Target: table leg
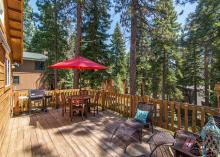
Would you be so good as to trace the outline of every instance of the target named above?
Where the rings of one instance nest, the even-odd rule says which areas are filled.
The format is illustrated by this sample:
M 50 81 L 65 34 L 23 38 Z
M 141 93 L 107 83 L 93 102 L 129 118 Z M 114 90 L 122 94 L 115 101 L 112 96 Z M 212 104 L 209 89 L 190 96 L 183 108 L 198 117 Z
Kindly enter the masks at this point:
M 70 104 L 70 118 L 72 122 L 72 115 L 73 113 L 72 108 L 72 104 Z
M 181 157 L 181 153 L 179 151 L 175 150 L 175 157 Z
M 31 100 L 29 98 L 28 103 L 29 114 L 31 114 L 31 107 L 32 109 L 31 104 Z
M 88 109 L 88 104 L 86 104 L 85 106 L 84 113 L 85 111 L 85 116 L 87 119 Z

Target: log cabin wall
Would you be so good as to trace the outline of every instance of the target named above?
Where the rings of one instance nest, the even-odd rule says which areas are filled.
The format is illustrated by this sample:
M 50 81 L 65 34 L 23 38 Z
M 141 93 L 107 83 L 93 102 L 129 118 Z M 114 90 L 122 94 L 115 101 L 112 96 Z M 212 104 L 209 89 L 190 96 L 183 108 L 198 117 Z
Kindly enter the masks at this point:
M 11 113 L 13 106 L 13 95 L 12 72 L 12 64 L 16 62 L 17 63 L 22 63 L 23 41 L 23 12 L 24 0 L 0 0 L 0 147 L 2 146 L 2 142 L 4 138 L 4 137 L 8 130 L 8 126 Z
M 2 143 L 5 133 L 6 133 L 11 111 L 12 101 L 12 86 L 11 84 L 12 80 L 10 81 L 10 85 L 7 85 L 6 87 L 6 74 L 5 63 L 6 57 L 10 62 L 10 59 L 9 54 L 5 52 L 5 51 L 1 44 L 0 47 L 0 145 L 1 147 Z

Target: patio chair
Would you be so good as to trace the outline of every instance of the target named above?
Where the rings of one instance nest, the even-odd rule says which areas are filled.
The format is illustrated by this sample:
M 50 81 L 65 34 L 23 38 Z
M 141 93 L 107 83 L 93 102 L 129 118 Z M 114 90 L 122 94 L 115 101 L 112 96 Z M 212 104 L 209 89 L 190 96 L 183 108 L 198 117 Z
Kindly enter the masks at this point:
M 69 101 L 70 105 L 70 114 L 71 122 L 73 120 L 73 116 L 75 112 L 77 113 L 81 113 L 82 121 L 84 118 L 84 114 L 85 106 L 85 102 L 83 100 L 79 99 L 73 99 L 73 101 L 70 97 Z
M 139 109 L 143 111 L 148 111 L 149 113 L 145 123 L 138 121 L 135 118 L 129 119 L 119 124 L 114 130 L 112 135 L 111 140 L 112 141 L 115 136 L 119 137 L 123 142 L 124 140 L 125 145 L 124 152 L 126 152 L 126 149 L 129 144 L 133 142 L 131 141 L 137 141 L 142 142 L 143 129 L 146 125 L 147 126 L 150 128 L 151 125 L 152 130 L 151 130 L 153 134 L 153 127 L 152 118 L 154 110 L 154 105 L 152 104 L 148 104 L 143 102 L 139 102 L 137 106 L 137 109 Z
M 98 91 L 95 95 L 94 100 L 92 102 L 88 103 L 88 107 L 91 112 L 92 110 L 95 117 L 96 113 L 97 115 L 99 111 L 98 110 L 98 103 L 100 96 L 101 93 L 99 92 Z
M 67 108 L 70 109 L 70 105 L 68 101 L 67 102 L 67 98 L 65 94 L 63 93 L 61 94 L 62 106 L 62 116 L 64 116 L 64 115 L 67 110 Z
M 90 94 L 89 93 L 88 90 L 80 90 L 79 92 L 79 96 L 80 95 L 86 96 Z
M 155 151 L 161 147 L 162 146 L 171 147 L 177 145 L 175 144 L 179 145 L 183 140 L 187 138 L 196 139 L 196 134 L 183 130 L 178 130 L 174 133 L 174 137 L 170 132 L 165 131 L 161 131 L 156 133 L 149 137 L 149 138 L 146 142 L 146 143 L 155 145 L 154 146 L 153 149 L 149 153 L 138 156 L 135 157 L 151 157 Z M 172 151 L 171 155 L 173 153 Z

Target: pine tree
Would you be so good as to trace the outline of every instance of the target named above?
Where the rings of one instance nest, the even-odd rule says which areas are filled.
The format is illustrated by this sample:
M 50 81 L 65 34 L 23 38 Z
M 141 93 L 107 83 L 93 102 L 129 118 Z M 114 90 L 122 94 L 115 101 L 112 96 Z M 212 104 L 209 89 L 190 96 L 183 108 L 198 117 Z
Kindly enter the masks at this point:
M 119 24 L 117 23 L 112 36 L 111 45 L 112 60 L 113 70 L 111 74 L 114 79 L 115 80 L 117 89 L 121 92 L 122 91 L 122 87 L 123 83 L 126 79 L 127 68 L 126 63 L 125 45 L 125 44 L 121 30 Z
M 190 26 L 194 33 L 195 38 L 194 38 L 193 42 L 197 44 L 192 45 L 195 47 L 198 47 L 199 51 L 203 57 L 203 65 L 204 63 L 203 69 L 204 73 L 203 78 L 204 91 L 205 105 L 209 105 L 210 103 L 210 96 L 214 98 L 214 91 L 213 93 L 214 84 L 218 81 L 218 77 L 219 76 L 215 77 L 217 75 L 212 72 L 216 71 L 215 69 L 216 65 L 218 65 L 218 59 L 219 55 L 217 43 L 219 43 L 220 37 L 219 38 L 220 30 L 219 32 L 220 25 L 219 23 L 220 19 L 220 15 L 219 11 L 220 7 L 220 2 L 217 0 L 200 0 L 197 7 L 195 12 L 190 18 Z M 212 78 L 209 76 L 213 76 Z
M 34 22 L 33 15 L 34 17 L 33 10 L 30 6 L 29 4 L 30 0 L 25 0 L 24 3 L 24 49 L 25 51 L 29 51 L 31 44 L 30 46 L 31 42 L 31 41 L 33 37 L 35 29 L 34 24 Z
M 174 99 L 178 96 L 181 97 L 181 94 L 177 87 L 177 76 L 179 72 L 178 67 L 179 56 L 178 51 L 178 37 L 177 32 L 178 34 L 179 26 L 177 22 L 176 23 L 177 17 L 176 12 L 175 12 L 172 0 L 161 0 L 156 3 L 156 9 L 158 10 L 159 16 L 155 21 L 154 23 L 155 27 L 154 30 L 153 42 L 152 40 L 155 49 L 154 50 L 158 56 L 160 61 L 158 62 L 158 66 L 160 65 L 162 69 L 162 74 L 158 74 L 163 76 L 162 77 L 162 98 L 163 100 L 168 99 Z
M 148 26 L 147 31 L 151 30 L 150 29 L 150 23 L 149 18 L 151 18 L 151 16 L 155 11 L 154 4 L 156 3 L 152 1 L 131 0 L 123 1 L 125 0 L 114 0 L 115 4 L 115 11 L 121 13 L 121 21 L 122 25 L 126 27 L 126 29 L 130 31 L 130 62 L 129 66 L 130 78 L 130 93 L 131 95 L 135 95 L 137 90 L 137 58 L 138 54 L 137 50 L 138 42 L 139 25 L 138 23 L 140 20 Z
M 83 27 L 82 56 L 84 56 L 94 61 L 107 66 L 110 65 L 111 61 L 110 59 L 111 57 L 110 48 L 107 43 L 107 42 L 109 38 L 109 34 L 107 32 L 110 26 L 110 16 L 109 12 L 110 6 L 110 1 L 108 0 L 87 0 L 84 5 L 85 9 L 84 12 L 84 16 Z M 103 81 L 108 78 L 109 78 L 109 75 L 107 71 L 95 71 L 97 72 L 89 71 L 85 71 L 81 73 L 81 77 L 86 85 L 90 85 L 91 87 L 98 88 Z
M 67 27 L 67 21 L 66 15 L 67 17 L 66 10 L 65 10 L 69 3 L 56 0 L 37 0 L 37 5 L 39 12 L 36 17 L 38 21 L 37 29 L 32 40 L 30 49 L 34 52 L 40 52 L 47 51 L 48 53 L 48 59 L 46 64 L 49 65 L 56 63 L 65 59 L 66 59 L 66 52 L 68 49 L 67 38 L 68 40 Z M 54 82 L 52 88 L 58 88 L 58 81 L 62 80 L 65 76 L 68 71 L 60 70 L 59 71 L 55 69 L 56 70 L 49 69 L 47 68 L 45 72 L 45 80 L 49 85 L 53 82 Z
M 79 56 L 80 54 L 81 45 L 82 35 L 82 11 L 83 13 L 82 9 L 84 1 L 85 0 L 78 0 L 76 1 L 77 5 L 77 17 L 76 30 L 77 34 L 76 37 L 75 56 Z M 74 75 L 74 88 L 79 88 L 79 78 L 80 72 L 79 70 L 75 70 Z
M 151 37 L 152 36 L 148 35 L 147 28 L 146 24 L 140 19 L 138 21 L 138 25 L 137 42 L 137 90 L 138 94 L 142 95 L 150 95 L 151 93 L 150 88 L 151 84 L 150 77 L 150 67 L 149 60 L 151 56 L 150 47 L 151 41 Z

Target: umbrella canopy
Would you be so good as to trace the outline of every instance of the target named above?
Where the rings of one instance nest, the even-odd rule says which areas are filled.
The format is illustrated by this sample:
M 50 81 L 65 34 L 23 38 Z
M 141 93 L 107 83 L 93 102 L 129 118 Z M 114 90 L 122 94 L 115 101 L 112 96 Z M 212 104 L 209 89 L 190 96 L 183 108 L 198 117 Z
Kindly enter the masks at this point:
M 49 68 L 62 69 L 73 69 L 90 70 L 103 70 L 108 68 L 104 66 L 93 61 L 83 57 L 79 56 L 80 57 L 77 57 L 64 61 L 57 63 L 53 65 L 49 66 Z

